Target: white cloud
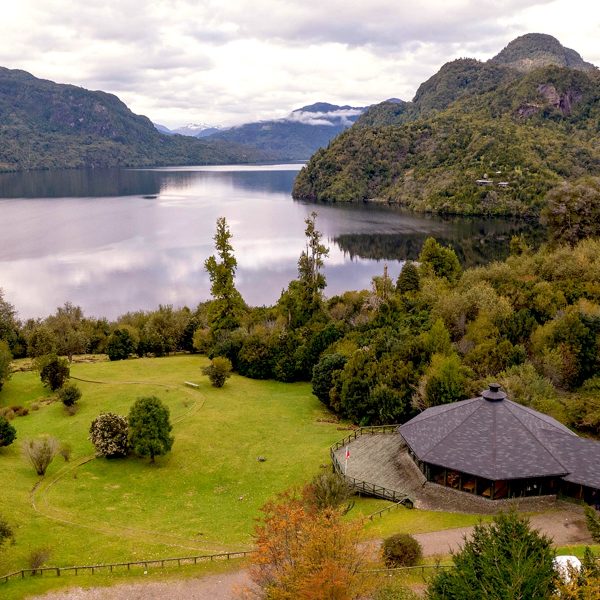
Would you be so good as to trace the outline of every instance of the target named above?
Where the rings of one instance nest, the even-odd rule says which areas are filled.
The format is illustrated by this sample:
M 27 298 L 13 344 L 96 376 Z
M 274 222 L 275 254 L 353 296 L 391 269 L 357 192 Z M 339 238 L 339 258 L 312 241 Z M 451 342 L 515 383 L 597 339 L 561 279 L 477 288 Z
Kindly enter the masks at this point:
M 423 0 L 417 3 L 382 0 L 348 2 L 344 0 L 226 0 L 108 0 L 86 3 L 76 0 L 23 0 L 3 6 L 3 33 L 0 45 L 0 65 L 28 70 L 37 76 L 116 93 L 134 110 L 170 127 L 200 121 L 230 125 L 250 120 L 284 118 L 291 109 L 317 101 L 364 106 L 392 96 L 411 99 L 418 85 L 448 60 L 462 56 L 489 58 L 516 36 L 531 30 L 549 33 L 582 53 L 585 59 L 600 64 L 600 50 L 596 44 L 600 26 L 600 4 L 582 0 Z

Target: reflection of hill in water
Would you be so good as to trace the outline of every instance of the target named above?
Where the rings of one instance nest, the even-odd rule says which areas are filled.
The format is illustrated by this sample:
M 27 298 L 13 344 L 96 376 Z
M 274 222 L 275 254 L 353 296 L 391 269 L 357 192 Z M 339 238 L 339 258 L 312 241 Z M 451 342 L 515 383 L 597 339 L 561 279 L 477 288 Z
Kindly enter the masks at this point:
M 537 248 L 543 240 L 545 234 L 541 228 L 530 223 L 517 223 L 500 221 L 490 222 L 484 225 L 462 221 L 457 228 L 449 224 L 448 230 L 441 234 L 418 232 L 391 234 L 342 234 L 332 239 L 341 250 L 352 258 L 383 260 L 416 260 L 424 242 L 429 237 L 435 237 L 439 243 L 453 247 L 462 265 L 467 267 L 485 264 L 495 260 L 501 260 L 509 256 L 509 243 L 512 236 L 523 235 L 529 244 Z
M 216 180 L 221 184 L 225 184 L 237 189 L 245 189 L 257 192 L 272 192 L 289 194 L 297 171 L 235 171 L 227 172 L 219 171 L 107 169 L 75 169 L 71 170 L 40 171 L 0 174 L 0 198 L 62 198 L 140 196 L 152 196 L 171 190 L 183 190 Z

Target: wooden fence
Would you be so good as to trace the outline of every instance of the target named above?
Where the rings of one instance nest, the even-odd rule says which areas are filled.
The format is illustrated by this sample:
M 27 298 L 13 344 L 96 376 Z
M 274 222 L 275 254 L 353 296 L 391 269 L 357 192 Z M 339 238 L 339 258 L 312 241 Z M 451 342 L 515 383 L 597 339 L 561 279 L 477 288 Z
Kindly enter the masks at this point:
M 349 435 L 334 444 L 330 449 L 330 454 L 334 471 L 342 475 L 352 486 L 358 494 L 373 496 L 391 501 L 412 508 L 414 504 L 407 494 L 365 481 L 362 481 L 346 475 L 335 453 L 339 449 L 345 446 L 352 441 L 363 435 L 386 434 L 397 432 L 398 425 L 385 425 L 383 426 L 376 426 L 362 427 L 355 430 Z
M 115 568 L 125 568 L 129 571 L 133 567 L 143 567 L 147 570 L 152 566 L 164 568 L 167 565 L 176 563 L 178 567 L 184 564 L 196 564 L 199 562 L 206 562 L 218 560 L 227 560 L 239 558 L 243 558 L 255 552 L 253 549 L 249 551 L 229 552 L 207 555 L 201 555 L 161 559 L 142 560 L 138 561 L 128 562 L 73 566 L 69 567 L 43 567 L 35 569 L 23 569 L 6 575 L 0 576 L 0 580 L 4 583 L 8 582 L 11 578 L 19 578 L 24 579 L 27 575 L 32 576 L 38 575 L 42 576 L 46 573 L 57 576 L 61 576 L 62 574 L 72 572 L 76 575 L 81 571 L 95 573 L 100 570 L 106 570 L 112 573 Z

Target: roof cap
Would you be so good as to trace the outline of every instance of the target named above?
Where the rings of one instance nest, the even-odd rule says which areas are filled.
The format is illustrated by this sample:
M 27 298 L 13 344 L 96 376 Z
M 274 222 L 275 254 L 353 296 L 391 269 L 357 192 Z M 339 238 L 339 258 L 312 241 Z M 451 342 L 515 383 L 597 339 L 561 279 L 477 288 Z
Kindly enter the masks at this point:
M 489 401 L 495 402 L 504 400 L 507 396 L 505 392 L 501 391 L 501 386 L 497 383 L 489 383 L 489 389 L 482 392 L 481 394 L 483 398 Z

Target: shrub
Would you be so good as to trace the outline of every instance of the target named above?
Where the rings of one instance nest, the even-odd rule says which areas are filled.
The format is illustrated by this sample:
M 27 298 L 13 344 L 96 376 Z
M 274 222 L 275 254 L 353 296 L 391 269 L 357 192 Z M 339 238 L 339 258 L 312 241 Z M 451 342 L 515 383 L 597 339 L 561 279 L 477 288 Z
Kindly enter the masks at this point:
M 335 353 L 323 356 L 313 368 L 312 377 L 312 385 L 313 393 L 325 406 L 330 406 L 330 393 L 333 383 L 334 373 L 343 369 L 347 361 L 346 357 L 340 354 Z
M 209 366 L 203 368 L 202 371 L 204 375 L 208 376 L 210 381 L 213 386 L 219 388 L 223 387 L 227 379 L 231 376 L 232 364 L 228 358 L 222 357 L 214 357 Z
M 109 458 L 126 456 L 129 450 L 129 446 L 128 439 L 129 431 L 127 418 L 113 413 L 102 413 L 91 422 L 89 439 L 95 447 L 97 456 L 104 456 Z
M 595 509 L 589 506 L 585 506 L 585 512 L 586 524 L 592 538 L 596 543 L 600 543 L 600 516 Z
M 29 409 L 26 407 L 18 405 L 17 405 L 9 407 L 11 411 L 12 410 L 15 416 L 27 416 L 29 413 Z
M 335 508 L 348 501 L 353 494 L 353 490 L 344 477 L 337 473 L 327 472 L 316 475 L 306 489 L 306 494 L 309 501 L 316 509 L 321 510 L 328 508 Z M 353 506 L 349 503 L 346 508 L 346 512 Z
M 69 462 L 71 457 L 72 452 L 72 448 L 70 444 L 66 442 L 64 442 L 60 445 L 59 452 L 60 454 L 63 458 L 65 462 Z
M 16 429 L 10 424 L 6 418 L 0 416 L 0 447 L 8 446 L 13 443 L 16 437 Z
M 43 476 L 56 455 L 59 451 L 60 445 L 59 441 L 55 438 L 46 435 L 35 439 L 26 439 L 23 444 L 23 450 L 26 457 L 30 462 L 38 475 Z
M 153 463 L 156 456 L 165 454 L 171 449 L 174 439 L 170 434 L 172 428 L 169 418 L 169 409 L 155 396 L 139 398 L 132 406 L 129 415 L 129 442 L 131 447 L 138 456 L 149 456 Z
M 9 541 L 14 542 L 14 530 L 2 515 L 0 515 L 0 547 L 5 543 Z
M 51 550 L 47 547 L 41 547 L 35 549 L 31 551 L 29 555 L 28 560 L 29 567 L 33 570 L 33 574 L 35 574 L 37 569 L 41 568 L 49 559 L 51 555 Z
M 106 348 L 106 353 L 111 361 L 122 360 L 127 359 L 130 355 L 135 353 L 137 349 L 138 343 L 130 329 L 126 327 L 120 327 L 112 333 L 108 340 Z
M 55 355 L 48 355 L 39 359 L 37 363 L 40 371 L 40 377 L 42 382 L 54 392 L 63 386 L 65 382 L 69 377 L 70 373 L 69 363 L 65 358 L 61 358 Z
M 387 567 L 413 566 L 422 558 L 422 549 L 420 544 L 413 536 L 406 534 L 395 534 L 385 539 L 382 545 L 382 552 L 384 561 Z
M 81 391 L 75 383 L 71 382 L 67 382 L 58 392 L 58 397 L 66 407 L 71 407 L 80 399 L 82 394 Z

